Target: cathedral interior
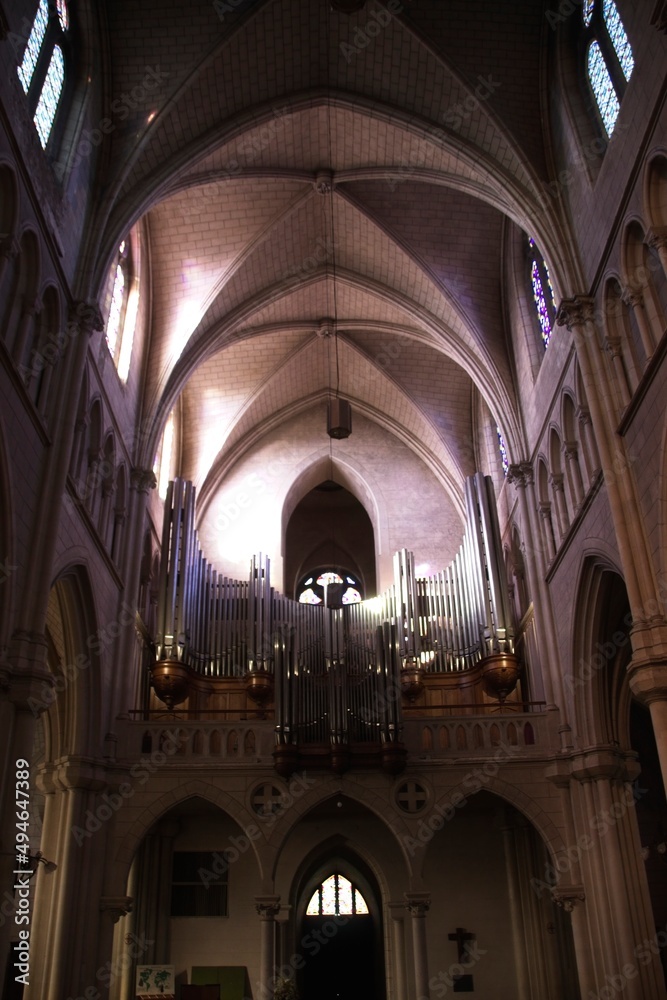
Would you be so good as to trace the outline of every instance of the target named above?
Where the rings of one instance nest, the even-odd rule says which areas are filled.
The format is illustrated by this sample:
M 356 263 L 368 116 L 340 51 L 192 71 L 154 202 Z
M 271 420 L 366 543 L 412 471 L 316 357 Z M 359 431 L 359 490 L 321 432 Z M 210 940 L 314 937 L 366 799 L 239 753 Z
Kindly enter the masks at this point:
M 494 1000 L 667 1000 L 667 2 L 659 0 L 195 0 L 0 0 L 0 984 L 2 1000 L 145 1000 L 435 1000 L 459 991 Z

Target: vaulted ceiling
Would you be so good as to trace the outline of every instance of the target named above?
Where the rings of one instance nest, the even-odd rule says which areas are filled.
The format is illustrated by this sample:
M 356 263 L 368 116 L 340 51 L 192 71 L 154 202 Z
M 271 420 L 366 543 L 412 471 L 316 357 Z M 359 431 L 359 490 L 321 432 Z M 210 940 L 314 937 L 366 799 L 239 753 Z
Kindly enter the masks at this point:
M 181 472 L 210 494 L 235 462 L 286 420 L 310 421 L 333 384 L 359 413 L 411 447 L 453 497 L 461 495 L 463 478 L 475 470 L 475 393 L 479 393 L 516 447 L 521 439 L 503 288 L 505 233 L 510 223 L 532 232 L 554 253 L 562 236 L 538 195 L 546 174 L 542 78 L 546 33 L 543 5 L 515 0 L 497 6 L 477 1 L 367 3 L 353 15 L 332 10 L 329 0 L 200 0 L 188 4 L 145 2 L 109 5 L 109 96 L 145 92 L 127 118 L 114 117 L 113 146 L 98 204 L 98 256 L 102 272 L 119 237 L 143 216 L 147 223 L 152 298 L 149 361 L 144 410 L 158 431 L 176 400 L 181 398 L 183 422 Z M 337 340 L 329 335 L 335 316 Z

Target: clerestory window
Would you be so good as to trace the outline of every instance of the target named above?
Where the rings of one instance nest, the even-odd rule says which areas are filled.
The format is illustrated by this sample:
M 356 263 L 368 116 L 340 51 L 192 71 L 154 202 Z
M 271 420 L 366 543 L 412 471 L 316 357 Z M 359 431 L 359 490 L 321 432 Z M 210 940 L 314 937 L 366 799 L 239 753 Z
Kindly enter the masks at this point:
M 582 8 L 583 28 L 586 45 L 586 75 L 606 137 L 611 137 L 617 121 L 624 92 L 634 70 L 634 58 L 632 48 L 614 0 L 586 0 Z
M 552 333 L 555 319 L 555 307 L 553 291 L 547 266 L 533 238 L 528 238 L 528 252 L 527 256 L 531 289 L 542 340 L 545 349 L 548 347 Z
M 68 6 L 65 0 L 59 0 L 51 5 L 47 0 L 40 0 L 35 17 L 25 40 L 21 61 L 17 68 L 18 76 L 27 97 L 41 145 L 45 150 L 54 132 L 54 128 L 61 106 L 66 84 L 70 21 Z

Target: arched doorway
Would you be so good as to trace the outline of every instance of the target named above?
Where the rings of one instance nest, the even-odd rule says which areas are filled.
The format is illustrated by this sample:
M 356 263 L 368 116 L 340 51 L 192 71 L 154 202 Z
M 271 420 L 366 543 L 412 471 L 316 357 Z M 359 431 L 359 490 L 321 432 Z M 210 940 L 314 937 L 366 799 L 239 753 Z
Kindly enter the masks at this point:
M 369 866 L 347 846 L 341 843 L 337 848 L 330 842 L 326 857 L 311 863 L 299 887 L 295 927 L 302 966 L 297 976 L 301 1000 L 384 1000 L 386 995 L 384 942 L 380 888 Z
M 335 871 L 314 890 L 302 922 L 304 949 L 308 955 L 303 973 L 303 996 L 331 1000 L 354 1000 L 376 996 L 376 970 L 374 962 L 368 960 L 374 949 L 374 921 L 362 892 L 339 871 Z

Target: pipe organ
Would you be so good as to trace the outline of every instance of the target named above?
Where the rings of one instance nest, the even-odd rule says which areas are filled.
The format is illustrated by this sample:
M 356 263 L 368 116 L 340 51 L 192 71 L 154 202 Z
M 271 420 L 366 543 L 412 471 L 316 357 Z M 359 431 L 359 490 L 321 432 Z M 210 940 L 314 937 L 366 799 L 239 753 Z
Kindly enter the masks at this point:
M 518 674 L 493 488 L 490 478 L 478 474 L 465 481 L 467 523 L 462 544 L 452 564 L 433 576 L 416 578 L 413 554 L 403 549 L 394 556 L 394 584 L 383 595 L 342 607 L 299 603 L 275 592 L 270 583 L 270 560 L 262 555 L 252 558 L 248 581 L 234 581 L 217 573 L 202 553 L 195 528 L 195 490 L 191 483 L 178 478 L 170 483 L 165 504 L 153 681 L 157 693 L 170 708 L 187 697 L 188 677 L 245 678 L 248 696 L 264 708 L 273 701 L 276 727 L 276 766 L 286 772 L 295 767 L 301 747 L 326 747 L 334 770 L 344 770 L 350 746 L 378 745 L 390 771 L 400 758 L 402 700 L 417 698 L 425 674 L 457 674 L 481 666 L 486 691 L 502 700 L 515 685 Z

